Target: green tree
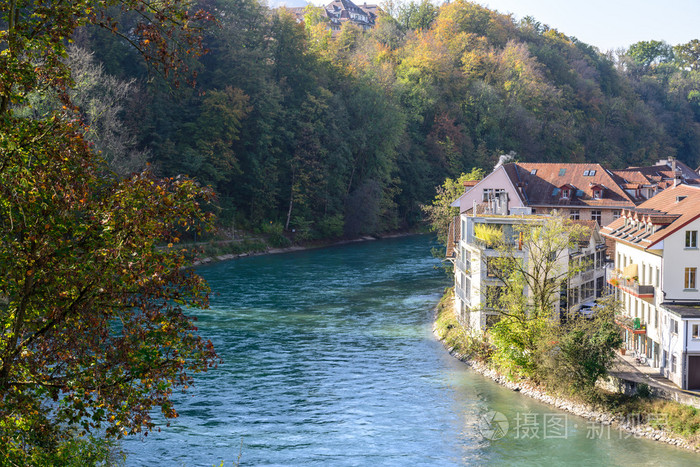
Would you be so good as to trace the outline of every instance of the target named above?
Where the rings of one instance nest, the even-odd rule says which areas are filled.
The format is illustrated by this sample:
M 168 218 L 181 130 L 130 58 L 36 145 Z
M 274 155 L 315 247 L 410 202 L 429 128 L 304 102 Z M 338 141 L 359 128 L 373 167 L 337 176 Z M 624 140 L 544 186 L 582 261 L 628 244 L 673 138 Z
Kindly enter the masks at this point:
M 198 336 L 192 319 L 184 314 L 184 306 L 206 306 L 208 290 L 203 280 L 184 268 L 188 264 L 182 252 L 172 247 L 186 230 L 209 227 L 211 219 L 199 205 L 212 195 L 187 178 L 158 180 L 146 172 L 123 179 L 111 175 L 89 144 L 81 115 L 74 110 L 70 92 L 72 83 L 66 45 L 76 27 L 91 22 L 114 28 L 105 12 L 87 1 L 52 3 L 12 0 L 0 14 L 0 159 L 0 400 L 0 448 L 5 462 L 14 465 L 61 465 L 71 449 L 82 450 L 87 456 L 100 455 L 74 438 L 93 432 L 114 438 L 152 428 L 151 409 L 158 407 L 166 418 L 177 416 L 169 397 L 174 388 L 190 386 L 194 374 L 218 362 L 211 343 Z M 130 32 L 129 38 L 149 60 L 159 57 L 157 66 L 165 75 L 183 63 L 178 53 L 197 44 L 195 15 L 184 2 L 151 3 L 127 0 L 105 3 L 139 11 L 147 21 Z M 31 93 L 56 93 L 63 107 L 41 115 L 32 115 L 25 110 Z
M 534 222 L 516 225 L 512 232 L 504 232 L 496 247 L 499 255 L 488 259 L 492 262 L 486 266 L 502 283 L 504 287 L 491 289 L 499 292 L 497 296 L 487 298 L 497 312 L 500 320 L 490 329 L 495 348 L 494 359 L 503 369 L 528 376 L 537 376 L 538 349 L 542 340 L 559 319 L 556 313 L 556 305 L 559 301 L 562 284 L 578 272 L 580 267 L 569 267 L 569 251 L 576 249 L 581 238 L 586 236 L 585 227 L 570 223 L 557 216 Z
M 646 68 L 663 63 L 670 62 L 673 58 L 673 48 L 669 45 L 662 41 L 650 40 L 652 41 L 641 41 L 631 45 L 627 52 L 628 55 L 633 58 L 634 61 L 643 67 Z
M 598 300 L 593 317 L 575 316 L 563 325 L 555 327 L 550 337 L 541 341 L 539 375 L 551 385 L 590 399 L 595 396 L 595 384 L 601 378 L 606 376 L 615 359 L 616 351 L 624 343 L 619 326 L 615 322 L 615 318 L 621 311 L 619 303 L 611 294 Z
M 694 39 L 687 43 L 678 45 L 673 47 L 674 58 L 679 67 L 694 71 L 700 71 L 700 40 Z
M 459 208 L 450 205 L 464 193 L 464 182 L 483 179 L 484 171 L 479 168 L 474 168 L 468 173 L 464 173 L 455 179 L 448 178 L 444 181 L 443 185 L 436 188 L 437 193 L 431 205 L 424 206 L 423 209 L 430 223 L 431 230 L 435 232 L 440 243 L 444 245 L 447 245 L 448 232 L 450 224 L 459 213 Z
M 420 3 L 413 1 L 400 5 L 397 12 L 396 19 L 404 31 L 423 30 L 428 30 L 436 17 L 438 13 L 438 8 L 433 5 L 429 0 L 422 0 Z

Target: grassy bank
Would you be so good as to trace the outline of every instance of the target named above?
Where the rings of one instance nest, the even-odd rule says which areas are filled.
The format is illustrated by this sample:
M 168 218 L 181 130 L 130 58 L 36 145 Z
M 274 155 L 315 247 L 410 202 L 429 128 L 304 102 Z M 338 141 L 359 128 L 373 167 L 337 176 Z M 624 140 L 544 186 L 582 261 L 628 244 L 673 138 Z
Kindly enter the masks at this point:
M 647 387 L 641 384 L 637 394 L 632 396 L 610 392 L 598 387 L 585 395 L 577 394 L 573 388 L 563 384 L 553 388 L 531 380 L 521 379 L 517 384 L 534 388 L 529 394 L 533 397 L 535 392 L 549 397 L 535 397 L 548 402 L 565 399 L 581 407 L 586 407 L 586 411 L 608 414 L 607 419 L 616 421 L 621 429 L 645 433 L 649 438 L 670 441 L 674 439 L 682 439 L 687 448 L 700 450 L 700 410 L 686 404 L 651 397 Z M 452 354 L 466 362 L 479 371 L 492 377 L 498 373 L 498 377 L 493 379 L 499 382 L 508 381 L 507 376 L 499 372 L 497 366 L 491 359 L 492 352 L 486 336 L 471 336 L 458 321 L 453 308 L 453 289 L 449 287 L 437 306 L 434 328 L 435 334 Z M 655 431 L 648 434 L 648 428 Z
M 235 239 L 228 238 L 223 234 L 207 241 L 192 243 L 185 243 L 177 246 L 187 250 L 187 256 L 192 264 L 196 265 L 212 261 L 226 260 L 241 256 L 319 248 L 355 242 L 359 241 L 398 237 L 423 233 L 420 229 L 399 231 L 392 231 L 372 236 L 365 236 L 351 239 L 343 238 L 336 238 L 305 240 L 295 240 L 279 233 L 246 233 L 238 230 Z
M 438 304 L 436 311 L 436 316 L 434 324 L 434 331 L 436 335 L 452 353 L 456 354 L 458 358 L 487 363 L 490 357 L 490 350 L 484 339 L 479 339 L 469 335 L 458 321 L 454 312 L 453 301 L 453 288 L 448 288 Z

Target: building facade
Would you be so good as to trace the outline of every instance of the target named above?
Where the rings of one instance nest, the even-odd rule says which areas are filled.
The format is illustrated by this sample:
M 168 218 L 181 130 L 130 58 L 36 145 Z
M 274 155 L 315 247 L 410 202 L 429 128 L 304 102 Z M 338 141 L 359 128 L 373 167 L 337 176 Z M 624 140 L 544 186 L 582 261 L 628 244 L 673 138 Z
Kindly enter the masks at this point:
M 681 184 L 700 184 L 700 177 L 692 169 L 677 161 L 672 159 L 659 161 L 655 166 L 633 167 L 621 170 L 608 170 L 599 164 L 585 163 L 580 164 L 566 163 L 507 163 L 496 167 L 494 171 L 476 184 L 466 187 L 465 193 L 452 205 L 460 207 L 460 213 L 469 211 L 474 205 L 484 202 L 491 193 L 506 193 L 510 207 L 528 207 L 533 214 L 551 213 L 554 209 L 561 215 L 574 220 L 594 220 L 601 226 L 606 225 L 619 218 L 623 209 L 631 209 L 666 189 Z
M 549 216 L 533 215 L 517 207 L 515 212 L 506 208 L 506 193 L 500 192 L 490 196 L 490 202 L 478 204 L 476 214 L 461 214 L 454 224 L 460 230 L 451 236 L 454 240 L 452 259 L 454 264 L 454 302 L 455 312 L 461 324 L 473 331 L 484 331 L 499 318 L 498 299 L 504 286 L 503 278 L 496 273 L 493 266 L 495 260 L 505 254 L 529 267 L 530 253 L 520 234 L 523 225 L 530 226 L 543 225 Z M 581 236 L 572 243 L 571 247 L 557 253 L 556 268 L 567 280 L 561 284 L 559 296 L 554 298 L 553 317 L 564 318 L 585 308 L 591 308 L 595 298 L 601 295 L 605 288 L 605 243 L 595 222 L 570 221 L 581 224 Z M 503 242 L 509 245 L 507 252 L 495 246 L 488 238 L 489 231 L 499 231 Z
M 329 28 L 333 34 L 340 31 L 343 25 L 347 23 L 352 24 L 366 31 L 374 27 L 379 11 L 378 5 L 365 3 L 358 5 L 349 0 L 335 0 L 323 7 L 323 12 Z M 306 7 L 286 8 L 294 14 L 299 22 L 303 21 L 307 11 Z
M 607 281 L 613 288 L 624 309 L 624 315 L 619 322 L 624 328 L 626 347 L 644 356 L 648 365 L 684 389 L 700 389 L 700 294 L 697 271 L 700 267 L 700 252 L 698 241 L 700 226 L 700 186 L 679 185 L 664 190 L 634 209 L 624 210 L 620 218 L 602 229 L 603 235 L 615 242 L 615 267 L 608 272 Z

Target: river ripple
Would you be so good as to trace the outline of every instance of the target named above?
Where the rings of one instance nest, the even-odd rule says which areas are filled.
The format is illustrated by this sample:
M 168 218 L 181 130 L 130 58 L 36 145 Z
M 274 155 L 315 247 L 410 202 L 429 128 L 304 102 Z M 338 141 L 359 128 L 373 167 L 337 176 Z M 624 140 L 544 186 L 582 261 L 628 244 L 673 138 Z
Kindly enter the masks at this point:
M 487 465 L 693 465 L 700 457 L 670 447 L 610 431 L 503 388 L 473 372 L 447 354 L 431 333 L 432 310 L 449 281 L 430 254 L 428 237 L 417 236 L 278 255 L 254 257 L 199 268 L 214 292 L 210 309 L 198 312 L 200 333 L 212 340 L 225 363 L 197 379 L 194 389 L 174 397 L 180 417 L 144 438 L 124 441 L 128 465 L 218 465 L 223 460 L 229 466 L 241 454 L 241 465 Z M 484 440 L 482 416 L 493 411 L 504 414 L 509 423 L 508 435 L 497 441 Z M 544 436 L 545 417 L 566 422 L 566 438 Z M 526 420 L 533 428 L 526 432 Z

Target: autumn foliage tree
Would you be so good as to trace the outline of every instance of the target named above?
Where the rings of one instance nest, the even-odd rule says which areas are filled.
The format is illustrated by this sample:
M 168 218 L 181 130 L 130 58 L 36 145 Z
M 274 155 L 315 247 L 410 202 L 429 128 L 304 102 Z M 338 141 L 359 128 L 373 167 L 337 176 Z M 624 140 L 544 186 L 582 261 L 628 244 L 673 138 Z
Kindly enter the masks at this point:
M 71 73 L 66 61 L 66 45 L 76 27 L 92 22 L 121 33 L 109 19 L 106 6 L 136 12 L 145 21 L 129 32 L 129 40 L 166 75 L 182 65 L 181 53 L 198 51 L 195 19 L 206 15 L 188 12 L 188 3 L 175 0 L 153 3 L 134 0 L 95 2 L 76 0 L 64 2 L 9 0 L 0 16 L 0 225 L 0 449 L 4 463 L 12 465 L 65 464 L 76 457 L 76 441 L 83 434 L 95 433 L 118 437 L 153 427 L 151 412 L 157 406 L 167 418 L 177 416 L 169 398 L 174 388 L 191 385 L 193 374 L 215 365 L 218 360 L 211 344 L 199 337 L 192 320 L 183 313 L 184 306 L 206 306 L 208 289 L 202 279 L 188 271 L 183 253 L 173 246 L 186 229 L 205 228 L 212 222 L 201 206 L 212 194 L 187 178 L 156 179 L 147 172 L 119 178 L 110 174 L 105 163 L 87 142 L 85 125 L 70 99 Z M 57 93 L 63 106 L 40 115 L 24 112 L 32 93 Z

